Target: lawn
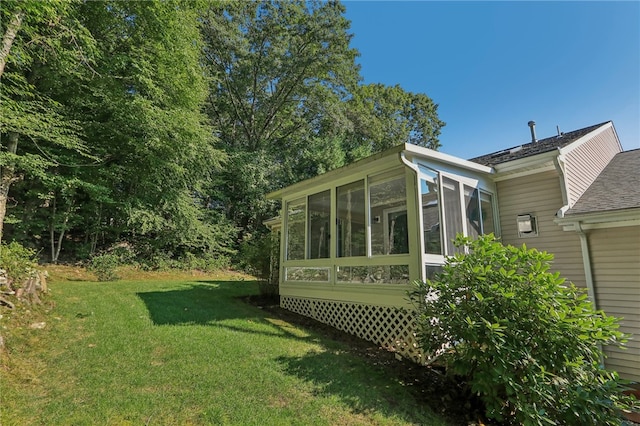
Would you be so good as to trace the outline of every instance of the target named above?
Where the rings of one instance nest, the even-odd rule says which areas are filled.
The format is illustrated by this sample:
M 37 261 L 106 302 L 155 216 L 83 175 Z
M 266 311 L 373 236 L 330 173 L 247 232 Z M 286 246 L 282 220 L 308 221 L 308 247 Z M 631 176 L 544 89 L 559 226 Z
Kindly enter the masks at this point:
M 16 307 L 14 311 L 3 310 L 0 324 L 6 347 L 0 365 L 0 425 L 202 425 L 206 424 L 263 425 L 403 425 L 407 424 L 444 425 L 447 421 L 416 400 L 415 394 L 387 369 L 369 362 L 349 349 L 346 343 L 334 340 L 243 301 L 240 297 L 257 293 L 257 284 L 252 281 L 190 277 L 170 278 L 153 280 L 132 280 L 104 283 L 81 281 L 57 281 L 50 284 L 51 291 L 42 307 Z

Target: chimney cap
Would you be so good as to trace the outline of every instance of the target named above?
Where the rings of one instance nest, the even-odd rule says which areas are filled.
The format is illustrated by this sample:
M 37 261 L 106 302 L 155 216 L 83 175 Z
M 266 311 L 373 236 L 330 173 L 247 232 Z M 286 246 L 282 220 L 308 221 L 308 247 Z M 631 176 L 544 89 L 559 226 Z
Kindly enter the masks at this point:
M 535 121 L 532 120 L 528 122 L 528 126 L 530 127 L 535 125 L 536 124 Z

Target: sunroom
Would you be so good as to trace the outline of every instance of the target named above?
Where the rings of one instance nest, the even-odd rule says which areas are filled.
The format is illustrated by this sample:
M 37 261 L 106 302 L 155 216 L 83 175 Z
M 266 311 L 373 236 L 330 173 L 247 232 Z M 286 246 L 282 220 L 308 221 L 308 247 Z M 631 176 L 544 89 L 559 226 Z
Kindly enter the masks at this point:
M 281 306 L 411 356 L 413 341 L 410 316 L 401 309 L 408 306 L 407 293 L 413 281 L 430 278 L 441 269 L 446 257 L 457 252 L 451 240 L 459 233 L 472 237 L 485 233 L 499 234 L 496 206 L 495 187 L 491 178 L 491 168 L 428 149 L 409 144 L 404 144 L 355 163 L 269 194 L 269 198 L 282 200 L 279 288 Z

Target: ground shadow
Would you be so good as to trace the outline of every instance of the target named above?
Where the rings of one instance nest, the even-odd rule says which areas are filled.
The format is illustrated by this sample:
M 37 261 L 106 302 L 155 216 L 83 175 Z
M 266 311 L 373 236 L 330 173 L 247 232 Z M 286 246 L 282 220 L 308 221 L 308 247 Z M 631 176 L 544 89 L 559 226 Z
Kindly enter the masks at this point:
M 308 354 L 302 357 L 281 357 L 277 359 L 286 373 L 298 377 L 303 381 L 313 383 L 315 389 L 314 396 L 319 397 L 337 398 L 348 406 L 353 413 L 366 416 L 378 413 L 387 418 L 398 418 L 410 424 L 441 424 L 444 419 L 450 424 L 463 425 L 473 424 L 468 419 L 468 407 L 457 405 L 453 412 L 442 410 L 437 398 L 421 401 L 413 386 L 394 374 L 393 370 L 384 365 L 376 365 L 354 356 L 348 351 L 322 351 Z M 447 409 L 451 410 L 452 406 L 446 403 Z
M 273 306 L 264 308 L 271 314 L 312 333 L 314 341 L 322 342 L 323 351 L 309 353 L 302 357 L 279 357 L 278 361 L 286 372 L 316 385 L 317 395 L 334 395 L 347 402 L 355 413 L 364 413 L 375 410 L 393 416 L 398 416 L 411 423 L 418 424 L 440 424 L 442 418 L 455 425 L 494 425 L 484 417 L 484 408 L 480 400 L 470 393 L 468 386 L 459 378 L 447 376 L 443 368 L 422 366 L 406 359 L 399 359 L 392 353 L 374 344 L 307 317 Z M 386 390 L 371 392 L 371 386 L 380 386 L 381 382 Z M 435 413 L 442 417 L 429 419 Z M 385 400 L 374 399 L 382 395 Z
M 335 396 L 347 403 L 353 412 L 364 414 L 378 412 L 410 422 L 432 424 L 428 420 L 433 413 L 444 415 L 455 424 L 471 424 L 464 421 L 475 415 L 476 409 L 466 404 L 464 400 L 443 377 L 435 372 L 408 361 L 395 359 L 394 355 L 373 344 L 311 319 L 280 308 L 271 304 L 261 305 L 253 287 L 248 283 L 217 281 L 202 281 L 174 290 L 136 293 L 146 306 L 154 325 L 213 325 L 230 329 L 235 332 L 252 333 L 317 342 L 323 347 L 321 351 L 309 353 L 302 357 L 281 357 L 277 359 L 284 372 L 313 383 L 318 396 Z M 223 322 L 231 319 L 246 319 L 271 324 L 271 329 L 245 327 Z M 373 385 L 379 388 L 371 392 Z M 386 389 L 380 389 L 381 382 Z
M 246 317 L 250 314 L 245 304 L 233 297 L 234 287 L 238 287 L 238 282 L 210 281 L 191 285 L 182 289 L 166 291 L 142 292 L 136 294 L 144 302 L 154 325 L 200 325 L 209 324 L 224 320 Z

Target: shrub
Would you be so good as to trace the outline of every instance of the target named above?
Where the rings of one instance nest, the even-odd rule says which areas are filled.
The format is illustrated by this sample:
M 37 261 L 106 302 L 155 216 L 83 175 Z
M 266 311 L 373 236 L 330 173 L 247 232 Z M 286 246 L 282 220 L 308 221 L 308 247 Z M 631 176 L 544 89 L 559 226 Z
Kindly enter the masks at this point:
M 279 241 L 277 233 L 266 233 L 246 240 L 241 243 L 239 253 L 239 266 L 246 272 L 255 276 L 260 280 L 259 289 L 260 293 L 264 296 L 276 298 L 279 293 L 278 259 L 279 257 Z
M 8 285 L 14 288 L 19 287 L 29 276 L 36 268 L 37 264 L 35 250 L 27 248 L 16 242 L 12 242 L 9 244 L 0 243 L 0 269 L 4 269 L 8 278 Z
M 503 246 L 490 234 L 474 241 L 458 236 L 455 244 L 469 252 L 449 259 L 436 280 L 416 284 L 416 289 L 409 295 L 417 311 L 420 344 L 426 353 L 434 355 L 446 365 L 448 372 L 462 376 L 484 403 L 489 417 L 502 421 L 520 424 L 620 424 L 619 409 L 625 407 L 629 402 L 622 394 L 622 384 L 616 373 L 601 368 L 602 345 L 623 345 L 626 336 L 618 330 L 617 319 L 594 310 L 585 293 L 571 284 L 565 285 L 559 274 L 549 272 L 552 255 L 532 249 Z
M 117 267 L 121 264 L 119 255 L 115 253 L 104 253 L 106 254 L 99 255 L 92 258 L 89 264 L 88 269 L 96 275 L 99 281 L 114 281 L 120 279 L 116 272 Z
M 195 254 L 187 252 L 178 258 L 171 257 L 171 254 L 163 253 L 157 253 L 149 259 L 145 259 L 140 263 L 140 267 L 144 270 L 156 270 L 160 271 L 177 270 L 189 271 L 193 270 L 197 270 L 205 272 L 210 272 L 228 268 L 230 264 L 229 258 L 223 255 L 215 255 L 210 253 L 200 254 Z
M 198 270 L 206 272 L 209 272 L 223 269 L 229 266 L 229 259 L 223 255 L 215 256 L 212 254 L 201 254 L 197 255 L 192 253 L 187 252 L 175 262 L 173 267 L 182 270 Z

